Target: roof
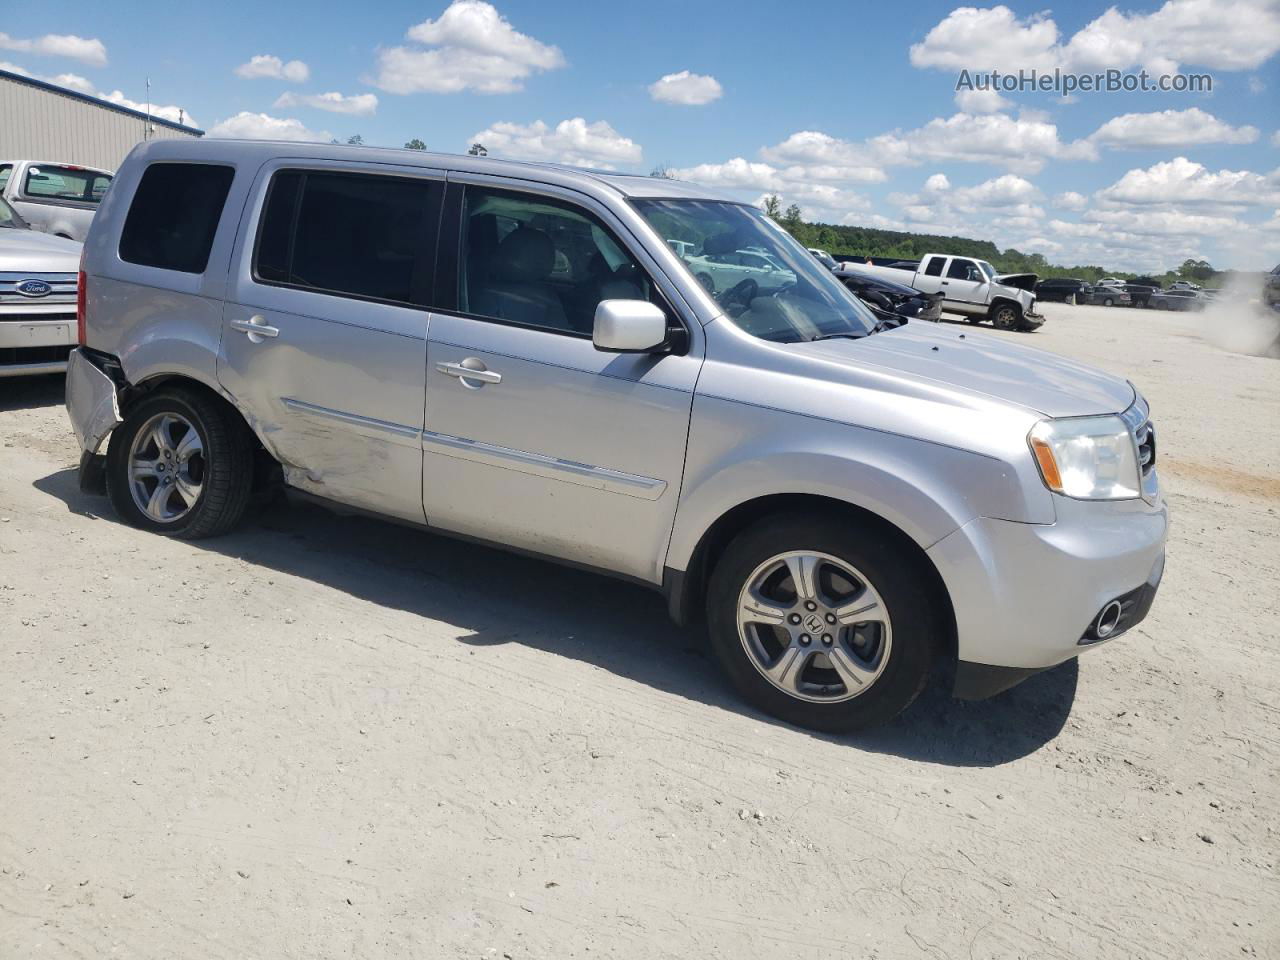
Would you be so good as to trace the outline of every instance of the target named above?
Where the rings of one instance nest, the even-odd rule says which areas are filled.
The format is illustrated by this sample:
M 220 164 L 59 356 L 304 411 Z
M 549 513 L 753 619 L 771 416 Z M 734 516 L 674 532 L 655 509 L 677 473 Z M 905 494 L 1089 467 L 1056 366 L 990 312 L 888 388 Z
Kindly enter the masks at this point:
M 214 158 L 232 162 L 252 158 L 262 162 L 278 158 L 345 161 L 413 167 L 528 179 L 562 186 L 588 193 L 607 192 L 625 197 L 698 199 L 737 202 L 732 198 L 713 190 L 685 181 L 588 169 L 560 164 L 501 159 L 407 149 L 286 141 L 244 140 L 211 137 L 198 140 L 153 140 L 144 145 L 148 155 L 157 158 Z
M 156 125 L 202 137 L 206 131 L 193 127 L 181 124 L 150 114 L 130 108 L 93 96 L 29 76 L 0 69 L 0 78 L 10 80 L 87 103 L 111 111 L 150 122 Z

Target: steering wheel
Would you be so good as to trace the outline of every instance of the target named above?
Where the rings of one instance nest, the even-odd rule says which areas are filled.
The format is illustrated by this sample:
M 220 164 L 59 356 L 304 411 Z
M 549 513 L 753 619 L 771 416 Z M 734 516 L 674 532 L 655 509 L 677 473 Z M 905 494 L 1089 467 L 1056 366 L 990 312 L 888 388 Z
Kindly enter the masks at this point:
M 744 307 L 749 307 L 751 303 L 757 296 L 759 292 L 759 283 L 752 278 L 745 278 L 730 288 L 724 291 L 720 300 L 727 306 L 736 302 Z

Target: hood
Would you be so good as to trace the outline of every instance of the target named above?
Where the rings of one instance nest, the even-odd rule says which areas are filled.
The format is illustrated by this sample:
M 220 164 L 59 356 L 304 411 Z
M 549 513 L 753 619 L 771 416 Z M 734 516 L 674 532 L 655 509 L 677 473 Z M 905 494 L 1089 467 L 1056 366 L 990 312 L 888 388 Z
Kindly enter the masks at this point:
M 82 243 L 29 229 L 0 227 L 0 272 L 13 273 L 74 273 L 78 271 Z
M 1028 291 L 1033 291 L 1038 280 L 1038 275 L 1031 273 L 998 275 L 994 278 L 996 282 L 1004 285 Z
M 838 339 L 792 345 L 795 351 L 853 367 L 874 365 L 915 379 L 924 378 L 966 393 L 1009 402 L 1049 417 L 1079 416 L 1122 412 L 1135 401 L 1134 389 L 1127 381 L 1087 365 L 1041 350 L 1012 343 L 994 335 L 927 323 L 911 323 L 858 340 Z

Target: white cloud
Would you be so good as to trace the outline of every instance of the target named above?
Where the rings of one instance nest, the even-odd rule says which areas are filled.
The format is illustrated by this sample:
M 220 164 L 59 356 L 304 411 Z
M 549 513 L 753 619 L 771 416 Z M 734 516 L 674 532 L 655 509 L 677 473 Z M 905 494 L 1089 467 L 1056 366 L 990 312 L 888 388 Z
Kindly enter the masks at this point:
M 275 55 L 255 55 L 247 62 L 236 67 L 234 72 L 242 78 L 253 79 L 261 78 L 280 79 L 293 83 L 302 83 L 308 80 L 310 73 L 307 64 L 299 60 L 292 60 L 285 62 Z
M 555 162 L 586 166 L 636 165 L 642 158 L 641 146 L 618 133 L 609 123 L 602 121 L 589 123 L 583 118 L 577 117 L 561 122 L 553 129 L 540 120 L 528 125 L 507 122 L 496 123 L 469 138 L 468 142 L 480 142 L 488 149 L 489 155 L 537 161 Z
M 1115 227 L 1139 236 L 1166 237 L 1196 237 L 1206 235 L 1226 235 L 1248 228 L 1236 217 L 1183 212 L 1177 210 L 1145 211 L 1139 216 L 1128 210 L 1093 210 L 1084 215 L 1084 221 Z
M 963 112 L 975 114 L 1000 112 L 1011 108 L 1014 103 L 993 90 L 987 90 L 967 89 L 956 92 L 955 101 L 958 108 Z
M 1257 76 L 1253 76 L 1249 78 L 1247 86 L 1250 92 L 1255 95 L 1261 94 L 1266 90 L 1267 86 L 1263 80 Z
M 1043 12 L 1021 19 L 1003 4 L 992 8 L 958 7 L 931 29 L 922 42 L 912 45 L 909 58 L 915 67 L 977 71 L 998 70 L 1006 73 L 1026 68 L 1084 71 L 1141 67 L 1171 73 L 1184 63 L 1230 71 L 1255 69 L 1280 50 L 1280 5 L 1273 0 L 1169 0 L 1153 13 L 1125 13 L 1113 6 L 1062 43 L 1056 23 Z
M 792 168 L 795 176 L 804 175 L 829 181 L 868 182 L 880 182 L 886 179 L 882 165 L 866 145 L 848 142 L 818 131 L 801 131 L 791 135 L 780 144 L 762 149 L 760 153 L 765 160 Z
M 0 49 L 39 55 L 64 57 L 77 60 L 91 66 L 106 66 L 107 56 L 105 45 L 97 38 L 84 38 L 73 35 L 48 34 L 37 38 L 25 39 L 13 37 L 6 33 L 0 32 Z
M 1096 149 L 1086 141 L 1067 143 L 1059 139 L 1057 125 L 1031 113 L 1016 118 L 1003 114 L 976 115 L 959 113 L 947 118 L 935 118 L 920 128 L 909 131 L 893 131 L 873 138 L 867 142 L 873 156 L 885 164 L 913 164 L 923 162 L 960 162 L 998 165 L 1022 173 L 1036 173 L 1051 159 L 1096 159 Z
M 418 46 L 394 46 L 379 51 L 376 85 L 392 93 L 405 94 L 417 92 L 453 93 L 469 90 L 487 94 L 511 93 L 523 89 L 523 82 L 531 73 L 564 67 L 565 60 L 560 50 L 519 32 L 490 4 L 481 0 L 454 0 L 438 19 L 424 21 L 410 28 L 405 38 Z
M 694 74 L 687 70 L 683 70 L 662 77 L 648 88 L 650 95 L 655 101 L 683 105 L 704 105 L 720 98 L 723 92 L 720 84 L 713 76 Z
M 1010 209 L 1039 198 L 1040 192 L 1032 183 L 1022 177 L 1011 174 L 1006 174 L 971 187 L 956 188 L 948 194 L 949 201 L 959 210 L 971 210 L 978 207 Z
M 273 106 L 277 108 L 285 108 L 304 106 L 336 113 L 350 115 L 371 115 L 375 113 L 378 105 L 378 98 L 373 94 L 344 95 L 338 92 L 330 92 L 318 94 L 297 94 L 287 91 L 278 97 Z
M 93 96 L 97 95 L 95 85 L 85 77 L 76 74 L 66 73 L 55 75 L 43 75 L 31 72 L 25 68 L 13 63 L 5 61 L 0 61 L 0 70 L 2 70 L 70 89 L 77 92 Z
M 1145 169 L 1131 169 L 1115 183 L 1097 192 L 1095 196 L 1103 205 L 1120 205 L 1141 206 L 1179 204 L 1212 204 L 1236 206 L 1270 206 L 1280 203 L 1280 168 L 1264 175 L 1248 171 L 1221 170 L 1214 174 L 1202 165 L 1181 156 L 1172 160 L 1159 163 Z
M 1271 143 L 1275 146 L 1280 147 L 1280 130 L 1278 130 L 1271 136 Z
M 108 93 L 99 92 L 97 96 L 102 99 L 115 104 L 144 113 L 149 110 L 151 115 L 172 122 L 198 128 L 199 124 L 193 117 L 182 108 L 176 105 L 170 105 L 148 104 L 130 99 L 117 89 Z
M 941 173 L 930 175 L 925 182 L 924 189 L 925 193 L 943 193 L 950 190 L 951 186 L 950 182 L 946 175 Z
M 1233 127 L 1201 109 L 1193 107 L 1185 110 L 1170 110 L 1148 113 L 1130 113 L 1115 117 L 1105 123 L 1088 138 L 1091 142 L 1120 149 L 1137 149 L 1159 147 L 1185 148 L 1194 145 L 1213 143 L 1242 144 L 1252 143 L 1258 139 L 1259 130 L 1252 126 Z
M 710 163 L 670 171 L 676 178 L 731 191 L 764 191 L 766 195 L 778 195 L 784 207 L 792 203 L 800 205 L 806 218 L 826 222 L 840 222 L 851 215 L 851 211 L 868 209 L 869 201 L 861 194 L 810 176 L 808 167 L 792 166 L 781 168 L 768 163 L 750 161 L 737 157 L 723 163 Z
M 331 140 L 331 135 L 326 131 L 312 131 L 295 118 L 277 118 L 266 114 L 243 111 L 220 122 L 207 132 L 210 137 L 316 142 Z
M 1087 206 L 1088 202 L 1087 198 L 1081 193 L 1074 191 L 1066 191 L 1054 197 L 1054 204 L 1062 208 L 1070 210 L 1079 210 L 1083 209 Z

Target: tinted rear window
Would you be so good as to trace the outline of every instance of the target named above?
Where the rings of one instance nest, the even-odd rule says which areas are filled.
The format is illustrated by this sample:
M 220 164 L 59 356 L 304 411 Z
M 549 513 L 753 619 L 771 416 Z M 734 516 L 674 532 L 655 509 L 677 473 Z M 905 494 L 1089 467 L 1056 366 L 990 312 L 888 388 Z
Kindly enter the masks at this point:
M 944 258 L 940 257 L 932 257 L 926 267 L 926 275 L 935 276 L 941 275 L 943 266 L 945 262 Z
M 119 251 L 121 259 L 136 264 L 196 274 L 203 273 L 206 268 L 214 237 L 234 174 L 233 168 L 225 166 L 175 163 L 155 163 L 146 170 L 135 194 L 122 232 Z
M 311 289 L 316 291 L 400 303 L 422 302 L 422 291 L 415 292 L 415 280 L 429 237 L 431 199 L 440 188 L 434 181 L 379 175 L 292 171 L 281 171 L 273 177 L 261 221 L 254 261 L 254 275 L 259 281 Z

